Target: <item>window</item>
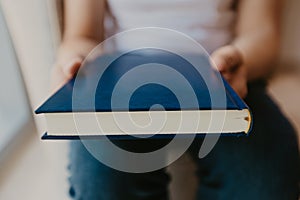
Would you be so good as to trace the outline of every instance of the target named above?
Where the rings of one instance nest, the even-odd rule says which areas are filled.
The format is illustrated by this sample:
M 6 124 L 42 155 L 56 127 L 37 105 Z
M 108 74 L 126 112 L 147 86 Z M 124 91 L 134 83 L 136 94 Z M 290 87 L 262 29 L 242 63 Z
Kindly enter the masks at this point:
M 22 134 L 22 130 L 32 119 L 22 78 L 20 72 L 19 66 L 17 60 L 12 43 L 10 39 L 9 33 L 7 29 L 3 15 L 0 6 L 0 153 L 6 148 L 8 144 L 12 141 L 20 134 Z

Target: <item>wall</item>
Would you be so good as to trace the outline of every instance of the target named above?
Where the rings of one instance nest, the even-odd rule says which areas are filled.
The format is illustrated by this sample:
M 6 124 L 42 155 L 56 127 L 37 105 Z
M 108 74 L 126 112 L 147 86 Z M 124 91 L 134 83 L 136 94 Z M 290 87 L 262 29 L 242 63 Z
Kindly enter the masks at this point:
M 283 27 L 282 25 L 283 31 L 283 43 L 281 51 L 282 51 L 281 58 L 283 65 L 282 67 L 286 67 L 285 64 L 296 66 L 300 68 L 300 1 L 298 0 L 286 0 L 286 5 L 284 10 L 283 23 Z

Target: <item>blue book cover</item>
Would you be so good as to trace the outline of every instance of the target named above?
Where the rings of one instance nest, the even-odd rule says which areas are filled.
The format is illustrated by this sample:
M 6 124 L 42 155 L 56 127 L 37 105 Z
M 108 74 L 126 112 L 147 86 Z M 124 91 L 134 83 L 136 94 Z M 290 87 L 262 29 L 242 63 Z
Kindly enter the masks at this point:
M 251 125 L 251 115 L 248 107 L 210 64 L 206 56 L 198 56 L 192 55 L 178 56 L 166 51 L 149 48 L 116 55 L 104 55 L 92 60 L 85 62 L 78 74 L 54 94 L 36 110 L 36 114 L 44 114 L 48 125 L 48 132 L 44 135 L 43 139 L 72 139 L 77 138 L 76 125 L 71 122 L 72 114 L 76 113 L 84 115 L 90 114 L 91 116 L 96 114 L 99 120 L 109 124 L 101 134 L 89 127 L 94 126 L 86 123 L 87 128 L 86 133 L 84 127 L 80 132 L 82 137 L 95 137 L 104 135 L 124 137 L 128 136 L 108 122 L 108 116 L 117 113 L 131 113 L 143 124 L 150 112 L 156 113 L 163 112 L 170 113 L 171 118 L 169 126 L 156 135 L 173 135 L 172 130 L 177 129 L 170 124 L 176 124 L 178 116 L 183 113 L 187 115 L 197 113 L 205 119 L 209 115 L 219 113 L 226 114 L 225 127 L 221 133 L 230 134 L 245 134 L 249 132 Z M 179 131 L 180 134 L 210 133 L 214 131 L 206 131 L 200 128 L 194 131 L 188 129 Z M 209 121 L 202 120 L 200 124 L 204 127 Z M 154 134 L 152 129 L 144 132 Z M 140 134 L 133 130 L 131 134 Z

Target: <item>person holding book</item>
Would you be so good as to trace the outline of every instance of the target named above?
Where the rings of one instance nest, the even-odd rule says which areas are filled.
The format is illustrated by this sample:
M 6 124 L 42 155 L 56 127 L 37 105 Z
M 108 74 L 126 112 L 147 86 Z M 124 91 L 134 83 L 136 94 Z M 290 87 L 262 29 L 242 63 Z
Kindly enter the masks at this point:
M 296 136 L 293 128 L 266 92 L 266 81 L 272 70 L 278 55 L 280 36 L 280 16 L 283 0 L 202 0 L 177 0 L 156 1 L 136 0 L 64 0 L 64 23 L 65 27 L 62 41 L 58 53 L 57 61 L 52 71 L 52 89 L 57 88 L 73 77 L 80 67 L 84 59 L 95 46 L 105 39 L 108 32 L 105 21 L 108 13 L 113 15 L 118 25 L 119 31 L 148 26 L 171 28 L 189 35 L 206 48 L 222 74 L 239 96 L 245 100 L 252 110 L 254 122 L 251 136 L 242 138 L 228 137 L 221 137 L 213 150 L 203 159 L 197 159 L 197 151 L 202 141 L 198 138 L 191 147 L 190 152 L 194 156 L 199 168 L 198 173 L 200 180 L 198 195 L 198 199 L 262 199 L 267 200 L 298 199 L 299 191 L 299 156 Z M 107 200 L 116 199 L 144 200 L 149 199 L 168 199 L 167 189 L 170 178 L 164 169 L 147 173 L 135 174 L 117 171 L 106 166 L 99 162 L 89 154 L 79 140 L 71 143 L 70 156 L 70 194 L 75 199 L 86 199 L 90 200 L 103 199 Z M 124 145 L 133 147 L 137 152 L 141 147 L 134 141 L 123 141 Z

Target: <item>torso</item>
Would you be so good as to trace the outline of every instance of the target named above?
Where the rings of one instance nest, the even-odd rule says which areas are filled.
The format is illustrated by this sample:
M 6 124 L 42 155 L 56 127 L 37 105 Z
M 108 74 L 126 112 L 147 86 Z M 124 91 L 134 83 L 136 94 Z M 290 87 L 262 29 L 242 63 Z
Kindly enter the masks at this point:
M 117 20 L 118 28 L 117 32 L 134 28 L 149 27 L 160 27 L 172 29 L 186 34 L 201 44 L 209 53 L 219 47 L 227 44 L 232 40 L 233 34 L 232 32 L 235 20 L 236 14 L 233 8 L 234 0 L 108 0 L 111 11 Z

